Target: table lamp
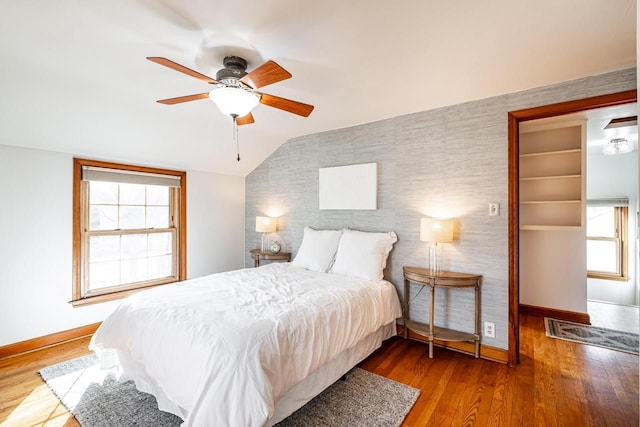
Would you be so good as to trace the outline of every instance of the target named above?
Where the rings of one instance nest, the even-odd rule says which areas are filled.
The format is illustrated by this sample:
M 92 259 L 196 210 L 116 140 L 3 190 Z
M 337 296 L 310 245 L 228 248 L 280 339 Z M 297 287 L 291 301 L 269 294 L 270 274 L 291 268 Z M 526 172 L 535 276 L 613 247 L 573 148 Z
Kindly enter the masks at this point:
M 259 216 L 256 219 L 256 232 L 262 233 L 261 248 L 262 251 L 269 251 L 269 241 L 268 234 L 276 231 L 276 218 Z
M 432 243 L 431 244 L 429 250 L 429 265 L 431 270 L 436 271 L 442 271 L 441 260 L 442 256 L 441 251 L 441 246 L 438 246 L 438 243 L 449 243 L 453 241 L 453 220 L 449 219 L 425 218 L 421 218 L 420 236 L 420 240 Z

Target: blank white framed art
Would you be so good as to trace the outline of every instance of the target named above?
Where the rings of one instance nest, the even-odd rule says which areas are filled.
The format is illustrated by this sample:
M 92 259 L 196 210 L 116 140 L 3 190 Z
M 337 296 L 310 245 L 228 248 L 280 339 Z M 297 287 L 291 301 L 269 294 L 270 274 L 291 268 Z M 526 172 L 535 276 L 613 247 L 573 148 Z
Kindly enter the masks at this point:
M 377 210 L 377 163 L 362 164 L 323 168 L 319 168 L 319 210 Z

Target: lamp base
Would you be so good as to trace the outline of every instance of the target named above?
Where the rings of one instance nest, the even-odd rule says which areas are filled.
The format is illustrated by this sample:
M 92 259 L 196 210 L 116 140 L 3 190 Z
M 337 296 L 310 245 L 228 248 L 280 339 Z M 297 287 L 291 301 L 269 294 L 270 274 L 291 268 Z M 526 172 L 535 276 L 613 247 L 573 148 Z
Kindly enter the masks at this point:
M 435 243 L 430 246 L 429 251 L 429 268 L 433 271 L 442 271 L 442 248 Z
M 262 234 L 261 245 L 261 249 L 264 253 L 265 252 L 270 250 L 269 233 L 264 233 Z

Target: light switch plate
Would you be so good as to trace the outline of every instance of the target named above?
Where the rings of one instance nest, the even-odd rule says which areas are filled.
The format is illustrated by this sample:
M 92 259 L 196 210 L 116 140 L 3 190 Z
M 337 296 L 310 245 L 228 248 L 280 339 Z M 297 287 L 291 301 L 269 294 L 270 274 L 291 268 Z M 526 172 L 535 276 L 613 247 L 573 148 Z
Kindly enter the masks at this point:
M 501 205 L 497 202 L 490 202 L 489 205 L 489 216 L 499 216 L 500 206 Z

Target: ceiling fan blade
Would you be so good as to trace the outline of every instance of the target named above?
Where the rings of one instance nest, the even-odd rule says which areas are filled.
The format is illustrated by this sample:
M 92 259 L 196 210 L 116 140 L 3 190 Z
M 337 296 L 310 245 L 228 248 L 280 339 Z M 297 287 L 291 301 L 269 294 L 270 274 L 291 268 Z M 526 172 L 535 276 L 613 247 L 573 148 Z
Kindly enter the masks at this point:
M 270 60 L 259 67 L 242 77 L 240 81 L 255 89 L 266 86 L 270 84 L 291 78 L 292 76 L 289 72 L 273 61 Z
M 246 115 L 242 117 L 237 118 L 236 121 L 237 125 L 242 125 L 251 124 L 255 122 L 254 118 L 251 112 Z
M 157 102 L 162 104 L 171 105 L 191 101 L 208 98 L 210 93 L 200 93 L 202 94 L 197 94 L 178 97 L 166 99 L 158 100 Z
M 151 61 L 188 75 L 209 83 L 214 84 L 218 83 L 217 81 L 205 75 L 186 67 L 172 61 L 168 59 L 161 57 L 147 57 L 147 59 Z
M 260 98 L 260 103 L 268 106 L 276 108 L 295 114 L 305 117 L 308 117 L 313 110 L 314 106 L 291 100 L 263 93 Z

